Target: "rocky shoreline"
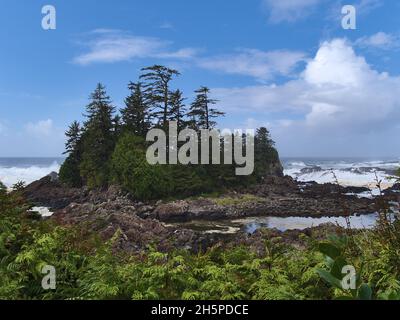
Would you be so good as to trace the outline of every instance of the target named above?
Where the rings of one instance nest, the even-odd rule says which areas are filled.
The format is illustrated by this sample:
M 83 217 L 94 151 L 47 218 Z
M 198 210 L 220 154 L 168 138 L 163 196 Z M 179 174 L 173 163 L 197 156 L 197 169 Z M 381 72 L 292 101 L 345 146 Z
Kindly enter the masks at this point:
M 355 214 L 365 214 L 377 211 L 377 198 L 360 198 L 355 195 L 347 195 L 369 191 L 365 188 L 343 187 L 331 184 L 299 183 L 288 177 L 279 177 L 273 176 L 266 178 L 263 184 L 240 190 L 231 191 L 219 197 L 199 198 L 171 201 L 161 201 L 144 203 L 132 199 L 118 187 L 112 186 L 105 190 L 95 190 L 67 188 L 51 175 L 27 186 L 23 192 L 26 199 L 36 206 L 50 207 L 55 214 L 50 218 L 63 225 L 85 225 L 88 229 L 96 232 L 105 240 L 110 239 L 119 229 L 120 235 L 118 248 L 134 252 L 142 249 L 153 243 L 160 250 L 166 251 L 175 248 L 182 248 L 198 251 L 223 240 L 228 243 L 251 242 L 260 234 L 259 230 L 252 235 L 248 235 L 243 232 L 234 235 L 208 234 L 183 228 L 167 226 L 164 222 L 181 222 L 193 220 L 217 220 L 259 216 L 298 217 L 349 216 Z M 391 189 L 387 190 L 382 198 L 386 201 L 400 201 L 400 185 L 394 185 Z M 302 231 L 278 232 L 269 229 L 269 233 L 284 234 L 286 238 L 293 240 L 293 235 L 303 234 L 311 231 L 307 229 Z M 332 229 L 331 225 L 322 228 Z

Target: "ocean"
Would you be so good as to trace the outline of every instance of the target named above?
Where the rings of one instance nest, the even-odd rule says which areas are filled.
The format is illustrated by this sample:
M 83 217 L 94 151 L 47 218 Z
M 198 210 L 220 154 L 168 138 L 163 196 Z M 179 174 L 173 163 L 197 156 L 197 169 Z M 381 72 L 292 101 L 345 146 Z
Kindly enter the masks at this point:
M 387 188 L 393 185 L 394 181 L 393 177 L 400 166 L 400 158 L 371 159 L 363 158 L 283 158 L 282 160 L 284 167 L 284 173 L 300 181 L 315 181 L 319 183 L 334 183 L 338 181 L 340 185 L 347 186 L 354 186 L 367 187 L 372 189 L 376 189 L 377 180 L 381 182 L 381 188 Z
M 28 184 L 45 176 L 52 172 L 58 172 L 60 167 L 64 160 L 63 158 L 0 158 L 0 181 L 8 187 L 10 187 L 19 181 L 23 181 Z
M 355 158 L 282 158 L 285 174 L 289 175 L 301 181 L 315 181 L 319 183 L 335 182 L 336 177 L 340 184 L 348 186 L 365 186 L 374 188 L 376 184 L 376 175 L 382 182 L 382 186 L 387 187 L 393 184 L 392 176 L 400 166 L 400 158 L 375 159 Z M 28 184 L 47 175 L 52 172 L 58 172 L 64 158 L 0 158 L 0 181 L 4 183 L 8 188 L 19 181 L 23 181 Z

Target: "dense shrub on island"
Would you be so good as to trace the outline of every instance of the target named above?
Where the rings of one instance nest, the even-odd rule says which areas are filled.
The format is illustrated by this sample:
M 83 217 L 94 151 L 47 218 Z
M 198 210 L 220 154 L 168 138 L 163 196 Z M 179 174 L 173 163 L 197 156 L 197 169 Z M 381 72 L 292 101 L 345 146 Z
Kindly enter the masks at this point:
M 146 144 L 143 138 L 127 132 L 119 139 L 111 158 L 111 176 L 112 182 L 121 186 L 137 198 L 146 200 L 168 196 L 173 191 L 174 181 L 170 166 L 160 165 L 152 165 L 148 164 L 145 154 Z

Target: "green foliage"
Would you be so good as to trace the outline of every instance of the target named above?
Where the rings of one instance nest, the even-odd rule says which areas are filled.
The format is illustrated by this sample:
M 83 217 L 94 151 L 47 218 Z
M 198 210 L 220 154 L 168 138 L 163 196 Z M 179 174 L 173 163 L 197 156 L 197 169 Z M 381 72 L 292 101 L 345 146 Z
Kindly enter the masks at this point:
M 185 119 L 186 115 L 186 111 L 184 103 L 185 98 L 183 98 L 183 92 L 178 89 L 170 94 L 170 115 L 168 120 L 177 122 L 177 127 L 178 131 L 180 131 L 187 127 L 187 122 Z
M 96 89 L 91 96 L 91 101 L 86 108 L 86 116 L 88 119 L 85 125 L 83 136 L 83 147 L 82 160 L 79 166 L 80 170 L 80 175 L 89 187 L 101 187 L 108 184 L 109 178 L 109 161 L 115 145 L 115 128 L 113 120 L 113 116 L 114 108 L 111 104 L 110 99 L 105 90 L 105 88 L 102 84 L 98 84 Z
M 142 68 L 141 82 L 129 82 L 130 95 L 125 99 L 125 107 L 120 110 L 120 114 L 114 114 L 114 109 L 103 85 L 99 83 L 90 97 L 90 102 L 86 108 L 86 118 L 82 126 L 75 120 L 66 131 L 66 158 L 59 171 L 60 181 L 71 187 L 87 186 L 92 189 L 105 187 L 111 183 L 118 184 L 130 192 L 138 199 L 144 200 L 170 197 L 172 195 L 179 198 L 224 190 L 238 187 L 242 188 L 262 181 L 265 176 L 272 173 L 271 166 L 279 163 L 279 157 L 267 129 L 262 128 L 257 131 L 255 146 L 256 150 L 255 171 L 251 176 L 236 176 L 236 164 L 206 165 L 173 165 L 151 166 L 145 162 L 145 154 L 147 146 L 144 142 L 126 136 L 145 138 L 151 128 L 162 128 L 168 136 L 168 121 L 177 121 L 178 131 L 190 127 L 198 130 L 216 127 L 216 118 L 225 114 L 212 107 L 216 104 L 216 100 L 210 98 L 210 90 L 206 87 L 200 87 L 188 113 L 185 109 L 183 91 L 172 89 L 172 81 L 179 75 L 178 71 L 159 65 Z M 221 161 L 224 156 L 224 148 L 221 144 Z M 167 157 L 169 152 L 169 142 L 167 142 Z M 184 144 L 180 140 L 178 147 Z M 246 139 L 242 138 L 244 145 Z
M 168 166 L 156 165 L 152 165 L 148 164 L 145 154 L 145 144 L 143 139 L 128 133 L 119 140 L 112 156 L 111 164 L 113 181 L 120 185 L 137 198 L 147 200 L 168 196 L 173 188 L 173 180 Z
M 172 80 L 181 74 L 176 70 L 159 65 L 154 65 L 142 69 L 143 74 L 139 78 L 144 81 L 144 97 L 150 107 L 153 111 L 152 115 L 156 120 L 159 126 L 163 127 L 166 132 L 167 130 L 167 122 L 171 113 L 170 108 L 170 103 L 171 91 L 170 84 Z
M 123 124 L 123 129 L 126 131 L 134 134 L 141 137 L 145 137 L 147 132 L 150 127 L 149 118 L 150 120 L 149 107 L 145 102 L 142 90 L 142 86 L 140 82 L 136 83 L 131 82 L 128 87 L 131 92 L 129 96 L 125 100 L 125 108 L 121 109 L 120 113 L 121 112 Z
M 238 205 L 245 205 L 249 203 L 265 202 L 265 198 L 258 197 L 250 194 L 243 194 L 245 195 L 241 195 L 238 197 L 227 197 L 227 196 L 219 198 L 214 200 L 215 203 L 222 206 L 226 206 L 233 205 L 231 206 Z
M 391 299 L 400 299 L 400 287 L 396 263 L 381 245 L 385 242 L 379 240 L 380 235 L 374 230 L 356 235 L 351 241 L 346 237 L 333 237 L 316 246 L 314 239 L 309 239 L 305 248 L 300 250 L 283 242 L 281 238 L 271 238 L 269 233 L 261 233 L 264 245 L 255 250 L 243 246 L 227 247 L 216 246 L 206 251 L 196 254 L 185 250 L 163 253 L 151 248 L 139 253 L 122 252 L 115 248 L 121 236 L 120 230 L 109 241 L 105 242 L 83 225 L 72 227 L 60 227 L 46 220 L 38 221 L 31 218 L 19 192 L 7 193 L 4 188 L 0 188 L 0 299 L 228 299 Z M 348 264 L 353 265 L 358 272 L 357 289 L 348 291 L 341 289 L 341 267 Z M 45 290 L 41 287 L 42 269 L 46 264 L 56 267 L 56 290 Z M 362 254 L 353 255 L 352 243 L 361 248 Z M 134 139 L 128 136 L 127 141 Z
M 80 187 L 82 184 L 82 179 L 80 175 L 80 164 L 82 156 L 82 142 L 81 138 L 82 130 L 79 123 L 75 120 L 69 127 L 69 128 L 65 134 L 67 138 L 66 145 L 65 143 L 66 150 L 63 154 L 68 154 L 68 156 L 62 165 L 60 169 L 59 174 L 60 181 L 66 184 L 71 187 Z
M 190 113 L 189 111 L 188 116 L 192 121 L 192 127 L 196 129 L 211 129 L 215 127 L 216 123 L 213 119 L 224 115 L 224 113 L 219 111 L 211 107 L 217 103 L 217 100 L 212 99 L 209 97 L 210 89 L 203 86 L 195 91 L 196 97 L 190 108 Z
M 309 258 L 301 259 L 297 251 L 291 249 L 276 239 L 265 243 L 265 252 L 259 255 L 241 246 L 230 249 L 223 249 L 217 246 L 203 253 L 195 254 L 185 251 L 162 253 L 153 249 L 137 254 L 116 251 L 113 249 L 120 236 L 119 231 L 106 243 L 100 240 L 83 225 L 75 227 L 59 227 L 48 222 L 31 220 L 25 213 L 27 209 L 19 197 L 2 192 L 0 196 L 0 273 L 0 299 L 254 299 L 299 298 L 317 298 L 314 294 L 318 285 L 318 279 L 310 274 Z M 44 290 L 41 286 L 42 277 L 41 270 L 44 265 L 53 265 L 56 269 L 56 290 Z M 310 257 L 315 261 L 315 253 L 310 253 Z M 300 281 L 294 280 L 302 276 Z
M 17 192 L 21 191 L 26 187 L 26 183 L 23 181 L 19 181 L 13 185 L 12 188 L 13 191 L 17 191 Z M 1 184 L 0 187 L 1 189 Z
M 66 184 L 71 187 L 80 187 L 82 184 L 82 180 L 80 174 L 80 164 L 77 160 L 73 155 L 69 155 L 61 166 L 60 169 L 59 173 L 59 177 L 60 181 Z
M 339 294 L 334 297 L 337 299 L 346 299 L 372 300 L 372 291 L 371 287 L 367 284 L 360 281 L 360 275 L 356 273 L 355 285 L 354 289 L 348 289 L 343 286 L 343 282 L 346 275 L 342 273 L 344 267 L 349 265 L 349 264 L 342 255 L 340 249 L 328 243 L 325 243 L 320 246 L 320 250 L 326 255 L 326 264 L 329 266 L 330 270 L 328 271 L 324 269 L 318 268 L 317 271 L 321 278 L 325 280 L 329 284 L 334 287 Z
M 271 164 L 275 164 L 280 163 L 279 156 L 277 151 L 274 147 L 275 143 L 271 138 L 269 131 L 264 127 L 262 127 L 256 130 L 255 141 L 255 169 L 254 175 L 258 181 L 262 181 L 264 177 L 273 173 L 271 170 Z

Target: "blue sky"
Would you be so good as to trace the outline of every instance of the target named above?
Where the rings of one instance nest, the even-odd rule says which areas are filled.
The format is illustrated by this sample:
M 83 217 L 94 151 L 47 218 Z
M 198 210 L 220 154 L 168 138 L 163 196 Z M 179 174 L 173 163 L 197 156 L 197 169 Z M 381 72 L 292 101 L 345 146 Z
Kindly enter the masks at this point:
M 220 101 L 219 107 L 228 114 L 220 123 L 221 128 L 244 129 L 265 125 L 270 129 L 282 156 L 399 156 L 400 146 L 400 88 L 400 5 L 399 1 L 367 0 L 340 1 L 332 0 L 260 0 L 210 1 L 159 0 L 135 1 L 124 0 L 46 1 L 0 0 L 0 37 L 2 45 L 0 52 L 0 156 L 57 156 L 62 153 L 64 140 L 63 133 L 70 122 L 76 119 L 80 120 L 90 93 L 98 82 L 104 82 L 115 105 L 120 108 L 127 93 L 126 84 L 137 79 L 140 68 L 157 63 L 180 69 L 182 75 L 173 85 L 181 88 L 190 101 L 193 90 L 202 85 L 208 85 Z M 354 5 L 357 10 L 357 30 L 345 30 L 341 28 L 341 9 L 344 4 Z M 42 30 L 42 6 L 52 4 L 57 12 L 57 30 Z

